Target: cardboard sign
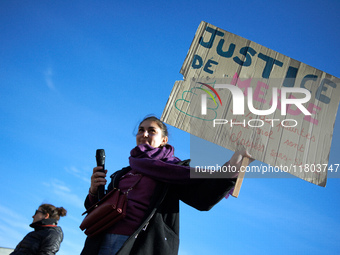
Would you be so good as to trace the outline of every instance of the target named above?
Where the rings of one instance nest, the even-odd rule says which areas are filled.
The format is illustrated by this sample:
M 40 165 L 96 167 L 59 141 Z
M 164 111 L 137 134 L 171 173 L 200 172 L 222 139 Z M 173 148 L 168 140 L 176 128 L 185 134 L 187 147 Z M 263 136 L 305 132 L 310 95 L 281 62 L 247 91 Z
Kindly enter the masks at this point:
M 340 86 L 339 79 L 333 76 L 241 37 L 218 28 L 205 22 L 201 22 L 196 33 L 181 70 L 184 77 L 184 81 L 176 81 L 173 88 L 161 118 L 166 123 L 221 146 L 234 151 L 246 148 L 255 159 L 263 162 L 276 169 L 287 172 L 312 183 L 322 186 L 326 185 L 329 155 L 334 125 L 340 97 Z

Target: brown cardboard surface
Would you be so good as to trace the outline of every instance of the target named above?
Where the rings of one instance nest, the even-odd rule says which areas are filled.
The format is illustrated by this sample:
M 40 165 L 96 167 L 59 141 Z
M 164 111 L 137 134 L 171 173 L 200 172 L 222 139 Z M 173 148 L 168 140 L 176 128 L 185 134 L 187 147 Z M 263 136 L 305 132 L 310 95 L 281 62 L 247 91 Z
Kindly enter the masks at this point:
M 202 21 L 198 28 L 180 72 L 184 75 L 184 81 L 176 81 L 173 88 L 161 118 L 166 123 L 221 146 L 234 151 L 246 148 L 255 159 L 273 166 L 280 166 L 284 170 L 302 179 L 321 186 L 325 186 L 327 178 L 327 167 L 334 125 L 340 97 L 339 79 L 333 76 L 246 39 L 221 29 Z M 249 96 L 246 87 L 252 88 L 254 108 L 258 110 L 270 109 L 273 98 L 272 90 L 277 87 L 279 99 L 282 88 L 290 86 L 296 88 L 303 88 L 311 91 L 311 99 L 302 105 L 313 115 L 308 116 L 304 114 L 295 106 L 288 106 L 287 115 L 281 115 L 281 110 L 277 108 L 271 115 L 262 115 L 254 114 L 248 109 L 247 102 Z M 218 88 L 218 84 L 231 84 L 241 89 L 244 95 L 244 115 L 234 115 L 232 94 L 228 89 Z M 202 94 L 207 95 L 207 115 L 201 115 Z M 216 94 L 206 86 L 200 83 L 208 84 L 213 87 L 221 98 L 220 103 Z M 229 123 L 215 125 L 217 120 L 225 120 Z M 299 98 L 304 96 L 293 92 L 292 96 Z M 231 125 L 230 122 L 246 124 Z M 297 122 L 286 121 L 290 119 Z

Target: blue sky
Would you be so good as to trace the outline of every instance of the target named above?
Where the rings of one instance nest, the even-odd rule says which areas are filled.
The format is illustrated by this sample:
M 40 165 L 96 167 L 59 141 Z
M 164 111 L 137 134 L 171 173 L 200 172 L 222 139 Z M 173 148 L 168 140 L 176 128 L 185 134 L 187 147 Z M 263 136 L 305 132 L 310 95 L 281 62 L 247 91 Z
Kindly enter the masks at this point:
M 13 248 L 31 229 L 32 215 L 41 203 L 49 203 L 67 208 L 69 214 L 59 221 L 65 235 L 59 254 L 66 255 L 79 254 L 86 236 L 78 229 L 82 219 L 83 201 L 88 191 L 92 169 L 95 165 L 95 150 L 101 147 L 106 150 L 106 166 L 110 173 L 127 165 L 129 152 L 135 145 L 134 131 L 139 122 L 148 114 L 161 115 L 175 81 L 183 78 L 179 72 L 197 28 L 202 20 L 338 77 L 340 62 L 339 41 L 340 23 L 338 19 L 340 5 L 338 1 L 202 1 L 50 1 L 13 1 L 0 1 L 0 140 L 0 165 L 1 169 L 0 190 L 0 247 Z M 340 238 L 337 232 L 340 228 L 338 195 L 340 191 L 339 179 L 330 177 L 325 189 L 296 178 L 249 178 L 244 181 L 239 198 L 224 199 L 209 212 L 199 212 L 181 203 L 181 236 L 180 255 L 224 254 L 338 254 L 340 250 Z M 177 156 L 183 159 L 190 157 L 190 135 L 170 126 L 170 143 L 175 146 Z M 329 164 L 339 164 L 339 119 L 337 115 L 334 131 Z M 233 152 L 223 151 L 219 156 L 221 164 L 229 159 Z

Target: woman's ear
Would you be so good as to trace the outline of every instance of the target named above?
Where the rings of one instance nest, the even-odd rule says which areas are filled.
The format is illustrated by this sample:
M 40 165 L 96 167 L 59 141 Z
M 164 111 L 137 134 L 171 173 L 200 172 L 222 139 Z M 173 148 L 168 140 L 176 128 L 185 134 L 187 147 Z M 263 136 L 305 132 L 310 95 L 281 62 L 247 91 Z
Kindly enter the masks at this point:
M 166 136 L 165 135 L 162 139 L 162 144 L 161 145 L 163 146 L 167 144 L 168 142 L 168 137 Z
M 44 219 L 48 219 L 49 218 L 49 214 L 47 212 L 46 215 Z

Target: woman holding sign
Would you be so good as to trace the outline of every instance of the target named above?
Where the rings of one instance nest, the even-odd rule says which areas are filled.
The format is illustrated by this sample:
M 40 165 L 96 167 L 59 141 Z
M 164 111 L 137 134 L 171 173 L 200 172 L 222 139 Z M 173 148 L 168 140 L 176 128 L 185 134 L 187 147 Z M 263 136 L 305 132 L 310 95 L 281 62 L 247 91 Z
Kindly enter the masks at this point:
M 201 211 L 209 210 L 233 189 L 243 157 L 251 157 L 246 151 L 236 152 L 225 166 L 232 166 L 238 170 L 227 174 L 227 178 L 219 179 L 190 179 L 190 170 L 189 161 L 182 161 L 174 156 L 174 149 L 168 142 L 168 131 L 164 123 L 154 116 L 146 118 L 140 123 L 136 137 L 136 147 L 131 150 L 129 160 L 130 166 L 116 172 L 111 177 L 111 181 L 108 187 L 108 192 L 115 187 L 124 192 L 128 191 L 126 217 L 122 219 L 101 233 L 87 238 L 81 255 L 98 255 L 115 254 L 123 255 L 132 254 L 136 255 L 167 254 L 178 254 L 179 240 L 179 204 L 180 200 Z M 105 185 L 107 170 L 103 171 L 102 167 L 94 167 L 91 179 L 91 186 L 84 205 L 87 209 L 98 201 L 97 193 L 99 185 Z

